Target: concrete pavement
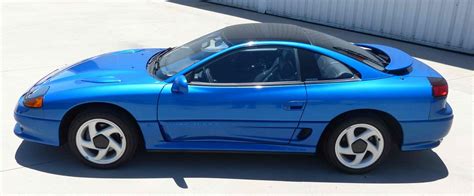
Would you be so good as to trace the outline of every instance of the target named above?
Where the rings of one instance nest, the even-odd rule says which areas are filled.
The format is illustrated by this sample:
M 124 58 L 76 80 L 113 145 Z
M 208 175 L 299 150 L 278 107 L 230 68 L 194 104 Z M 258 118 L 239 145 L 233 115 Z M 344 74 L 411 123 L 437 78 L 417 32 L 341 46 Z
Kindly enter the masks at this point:
M 1 162 L 0 169 L 2 193 L 183 193 L 189 194 L 222 193 L 292 194 L 333 193 L 444 193 L 473 194 L 473 118 L 474 58 L 471 56 L 373 36 L 261 14 L 228 7 L 195 1 L 148 1 L 142 0 L 132 3 L 121 1 L 106 1 L 85 3 L 77 1 L 49 1 L 45 2 L 9 1 L 2 3 L 2 61 L 0 69 L 1 114 L 0 127 Z M 296 24 L 334 35 L 353 42 L 368 42 L 390 45 L 406 51 L 431 66 L 445 76 L 450 86 L 449 102 L 455 111 L 455 119 L 450 133 L 439 147 L 433 150 L 407 153 L 395 153 L 377 170 L 365 175 L 348 175 L 337 172 L 322 160 L 311 156 L 283 155 L 161 153 L 141 153 L 127 166 L 114 170 L 96 170 L 80 165 L 63 147 L 59 149 L 23 141 L 15 136 L 12 130 L 15 123 L 12 114 L 18 97 L 43 76 L 62 65 L 74 63 L 86 58 L 107 52 L 131 48 L 176 46 L 204 34 L 229 25 L 250 22 L 276 22 Z

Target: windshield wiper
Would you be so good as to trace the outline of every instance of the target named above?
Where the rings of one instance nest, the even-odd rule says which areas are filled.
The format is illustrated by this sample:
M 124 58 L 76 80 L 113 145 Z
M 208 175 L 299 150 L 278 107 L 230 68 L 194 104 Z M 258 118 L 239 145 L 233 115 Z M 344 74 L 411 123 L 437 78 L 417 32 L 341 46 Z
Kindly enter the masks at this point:
M 156 72 L 159 68 L 159 62 L 162 56 L 167 53 L 174 49 L 174 47 L 170 47 L 160 52 L 156 58 L 153 65 L 152 72 L 152 73 L 156 73 Z

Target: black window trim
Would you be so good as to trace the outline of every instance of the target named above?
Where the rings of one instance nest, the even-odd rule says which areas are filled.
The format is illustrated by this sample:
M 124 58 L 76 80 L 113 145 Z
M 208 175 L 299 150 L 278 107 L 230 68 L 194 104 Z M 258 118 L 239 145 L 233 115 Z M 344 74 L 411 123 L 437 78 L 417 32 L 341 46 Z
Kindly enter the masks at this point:
M 233 86 L 233 87 L 238 86 L 246 87 L 251 86 L 277 86 L 296 85 L 301 85 L 306 83 L 302 81 L 283 81 L 281 82 L 258 82 L 238 83 L 217 83 L 197 82 L 190 82 L 189 85 L 196 86 L 214 86 L 218 87 Z
M 316 84 L 333 83 L 337 83 L 348 82 L 352 82 L 361 81 L 361 79 L 359 77 L 355 76 L 351 78 L 341 79 L 325 80 L 324 80 L 304 81 L 305 84 Z

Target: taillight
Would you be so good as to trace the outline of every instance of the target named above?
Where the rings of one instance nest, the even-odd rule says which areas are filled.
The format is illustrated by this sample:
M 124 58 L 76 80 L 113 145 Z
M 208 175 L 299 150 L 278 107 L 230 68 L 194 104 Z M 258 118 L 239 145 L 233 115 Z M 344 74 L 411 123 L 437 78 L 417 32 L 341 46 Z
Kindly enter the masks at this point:
M 445 79 L 444 78 L 432 77 L 428 77 L 432 87 L 432 93 L 433 97 L 446 97 L 448 94 L 448 85 Z

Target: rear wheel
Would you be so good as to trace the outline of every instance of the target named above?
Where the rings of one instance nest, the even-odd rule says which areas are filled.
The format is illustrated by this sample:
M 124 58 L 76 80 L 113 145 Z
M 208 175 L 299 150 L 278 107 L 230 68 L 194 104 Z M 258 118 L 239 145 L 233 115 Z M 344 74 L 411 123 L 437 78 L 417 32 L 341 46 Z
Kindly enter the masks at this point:
M 364 173 L 373 169 L 384 160 L 390 149 L 391 143 L 391 136 L 384 122 L 375 117 L 359 117 L 357 118 L 352 118 L 342 122 L 333 129 L 328 138 L 324 146 L 324 152 L 330 163 L 331 163 L 337 168 L 345 172 L 352 173 Z
M 69 147 L 74 154 L 85 164 L 92 167 L 104 169 L 118 167 L 132 158 L 137 148 L 138 140 L 134 123 L 124 115 L 113 111 L 103 110 L 89 110 L 80 113 L 73 121 L 70 127 L 68 138 Z

